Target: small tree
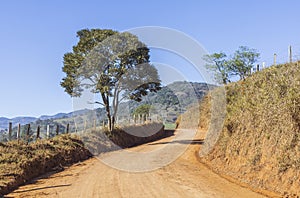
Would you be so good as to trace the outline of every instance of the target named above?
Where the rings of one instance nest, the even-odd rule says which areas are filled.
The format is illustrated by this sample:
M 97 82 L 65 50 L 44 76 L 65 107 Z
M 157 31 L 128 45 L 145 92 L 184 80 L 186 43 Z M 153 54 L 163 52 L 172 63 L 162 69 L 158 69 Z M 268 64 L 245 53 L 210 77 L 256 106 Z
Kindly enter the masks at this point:
M 152 106 L 148 104 L 144 104 L 139 106 L 134 110 L 133 115 L 141 115 L 141 114 L 149 116 L 151 107 Z
M 73 52 L 64 54 L 64 65 L 63 70 L 67 76 L 62 80 L 61 85 L 70 96 L 75 97 L 79 97 L 85 88 L 89 88 L 93 93 L 99 93 L 103 102 L 97 102 L 105 107 L 106 113 L 108 120 L 108 127 L 111 132 L 114 128 L 115 120 L 119 104 L 123 99 L 131 99 L 137 101 L 141 101 L 143 96 L 147 95 L 150 92 L 155 92 L 160 89 L 160 81 L 157 70 L 153 65 L 149 64 L 149 50 L 143 43 L 139 41 L 137 37 L 127 32 L 121 33 L 111 30 L 92 29 L 92 30 L 85 29 L 78 32 L 79 41 L 77 45 L 73 47 Z
M 226 60 L 226 56 L 227 57 L 225 53 L 219 52 L 221 53 L 214 53 L 210 55 L 206 55 L 204 58 L 208 63 L 206 66 L 206 67 L 214 72 L 215 78 L 219 83 L 228 84 L 226 83 L 230 82 L 229 77 L 229 72 L 228 61 Z
M 244 78 L 251 74 L 251 68 L 253 68 L 255 61 L 256 63 L 260 56 L 260 54 L 255 49 L 251 49 L 248 47 L 244 46 L 240 46 L 236 52 L 234 54 L 232 59 L 230 60 L 229 65 L 229 69 L 231 73 L 231 75 L 237 75 L 241 78 L 239 79 L 246 79 Z

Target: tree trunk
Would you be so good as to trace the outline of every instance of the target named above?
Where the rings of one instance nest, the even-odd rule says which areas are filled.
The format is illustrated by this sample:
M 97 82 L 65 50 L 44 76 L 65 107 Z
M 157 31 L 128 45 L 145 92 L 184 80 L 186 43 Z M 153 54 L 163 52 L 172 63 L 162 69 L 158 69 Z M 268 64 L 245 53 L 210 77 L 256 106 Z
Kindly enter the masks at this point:
M 113 109 L 112 124 L 112 129 L 114 129 L 116 121 L 117 114 L 119 102 L 119 93 L 120 95 L 119 86 L 119 82 L 116 86 L 116 87 L 114 91 L 113 105 Z
M 112 129 L 110 130 L 113 130 L 115 126 L 115 116 L 112 116 L 112 120 L 111 127 Z
M 105 93 L 101 93 L 102 99 L 105 106 L 107 118 L 108 118 L 108 130 L 111 132 L 113 129 L 112 124 L 112 120 L 110 111 L 109 98 L 108 93 L 106 96 Z

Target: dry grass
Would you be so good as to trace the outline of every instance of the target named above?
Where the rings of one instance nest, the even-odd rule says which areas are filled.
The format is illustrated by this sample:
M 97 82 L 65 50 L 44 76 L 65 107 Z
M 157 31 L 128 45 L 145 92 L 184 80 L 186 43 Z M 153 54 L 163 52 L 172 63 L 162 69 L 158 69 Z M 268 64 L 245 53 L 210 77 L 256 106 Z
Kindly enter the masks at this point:
M 24 142 L 20 142 L 14 141 L 6 143 L 0 143 L 0 195 L 8 192 L 17 186 L 37 176 L 49 171 L 61 169 L 65 166 L 81 160 L 85 160 L 92 155 L 85 149 L 83 143 L 76 137 L 68 135 L 61 135 L 49 140 L 40 140 L 34 143 L 28 145 Z
M 244 81 L 230 84 L 226 87 L 227 112 L 224 126 L 217 143 L 212 152 L 203 159 L 212 166 L 215 170 L 233 177 L 249 184 L 256 188 L 267 189 L 285 196 L 295 197 L 300 196 L 300 88 L 300 63 L 287 64 L 271 67 L 256 73 Z M 202 122 L 207 123 L 207 118 L 201 117 Z M 204 101 L 208 107 L 212 105 L 208 101 Z

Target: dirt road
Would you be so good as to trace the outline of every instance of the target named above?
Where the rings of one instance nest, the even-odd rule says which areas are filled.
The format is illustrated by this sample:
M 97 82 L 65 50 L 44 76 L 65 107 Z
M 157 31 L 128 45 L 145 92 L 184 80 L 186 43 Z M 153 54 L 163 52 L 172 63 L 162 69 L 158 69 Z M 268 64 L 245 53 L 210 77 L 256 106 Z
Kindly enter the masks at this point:
M 241 187 L 226 180 L 217 175 L 198 162 L 196 155 L 201 146 L 203 134 L 199 133 L 193 139 L 189 139 L 193 133 L 189 130 L 181 130 L 176 132 L 176 136 L 170 137 L 123 151 L 108 153 L 100 156 L 72 166 L 62 172 L 47 176 L 36 180 L 27 185 L 21 187 L 5 197 L 53 197 L 72 198 L 79 197 L 83 198 L 112 197 L 195 197 L 199 198 L 204 197 L 226 197 L 231 198 L 238 197 L 248 198 L 264 197 L 245 188 Z

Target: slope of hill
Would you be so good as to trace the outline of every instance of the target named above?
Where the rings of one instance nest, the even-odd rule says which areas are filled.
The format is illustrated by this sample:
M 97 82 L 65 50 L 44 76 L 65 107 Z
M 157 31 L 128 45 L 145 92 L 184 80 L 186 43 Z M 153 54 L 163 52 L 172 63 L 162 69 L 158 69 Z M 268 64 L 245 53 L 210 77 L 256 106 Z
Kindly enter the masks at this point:
M 275 192 L 285 197 L 299 197 L 300 195 L 300 98 L 300 62 L 296 63 L 274 66 L 254 74 L 245 80 L 230 84 L 226 87 L 227 109 L 227 114 L 223 128 L 217 143 L 209 154 L 201 159 L 218 173 L 229 176 L 243 183 L 246 183 L 257 189 Z M 208 100 L 204 100 L 208 106 L 209 106 Z M 202 116 L 202 121 L 206 121 L 204 116 Z
M 120 104 L 118 114 L 118 120 L 120 125 L 122 122 L 126 125 L 133 112 L 139 105 L 145 104 L 149 104 L 152 106 L 150 114 L 159 121 L 162 121 L 166 123 L 174 123 L 179 114 L 183 113 L 192 104 L 199 102 L 202 97 L 214 86 L 196 82 L 175 82 L 163 87 L 156 93 L 151 93 L 143 98 L 142 102 L 127 101 Z M 12 122 L 14 127 L 13 132 L 13 137 L 16 137 L 17 130 L 16 126 L 19 122 L 22 125 L 21 132 L 27 131 L 26 124 L 31 123 L 31 129 L 30 133 L 34 134 L 38 125 L 41 127 L 41 135 L 43 138 L 46 134 L 46 129 L 47 125 L 50 125 L 50 136 L 55 136 L 57 124 L 59 127 L 59 133 L 65 133 L 67 124 L 70 124 L 70 131 L 81 131 L 85 128 L 89 128 L 93 127 L 94 123 L 98 126 L 102 125 L 104 120 L 106 123 L 106 114 L 104 108 L 97 108 L 99 109 L 91 110 L 85 109 L 69 113 L 61 113 L 51 116 L 44 115 L 38 118 L 22 118 L 10 119 L 4 118 L 0 119 L 0 128 L 6 129 L 8 126 L 8 122 Z M 0 140 L 5 140 L 7 135 L 1 135 Z
M 129 112 L 124 111 L 123 114 L 121 111 L 120 114 L 121 116 L 130 113 L 138 106 L 144 104 L 148 104 L 152 106 L 151 113 L 157 115 L 166 122 L 175 122 L 178 116 L 179 115 L 186 111 L 189 106 L 199 102 L 208 92 L 211 89 L 215 86 L 204 83 L 194 82 L 178 81 L 163 87 L 156 93 L 151 93 L 143 98 L 142 102 L 129 101 L 129 102 L 123 104 L 120 109 L 124 109 L 129 108 Z

